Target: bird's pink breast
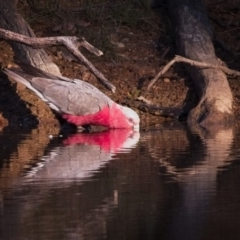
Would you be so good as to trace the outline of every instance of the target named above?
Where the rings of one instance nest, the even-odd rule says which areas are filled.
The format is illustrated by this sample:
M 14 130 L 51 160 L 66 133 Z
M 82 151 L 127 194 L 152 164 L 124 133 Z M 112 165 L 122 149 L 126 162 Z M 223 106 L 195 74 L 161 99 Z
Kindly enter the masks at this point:
M 107 106 L 102 109 L 102 110 L 98 112 L 93 114 L 81 115 L 72 115 L 64 114 L 63 117 L 65 119 L 69 122 L 78 126 L 86 125 L 91 124 L 93 125 L 108 126 L 110 115 L 110 108 Z
M 93 114 L 83 115 L 80 116 L 76 115 L 63 114 L 63 118 L 67 120 L 69 122 L 78 126 L 87 125 L 92 125 L 103 126 L 113 128 L 129 128 L 131 127 L 127 121 L 125 116 L 122 112 L 117 106 L 117 104 L 111 105 L 111 109 L 108 105 L 98 112 Z

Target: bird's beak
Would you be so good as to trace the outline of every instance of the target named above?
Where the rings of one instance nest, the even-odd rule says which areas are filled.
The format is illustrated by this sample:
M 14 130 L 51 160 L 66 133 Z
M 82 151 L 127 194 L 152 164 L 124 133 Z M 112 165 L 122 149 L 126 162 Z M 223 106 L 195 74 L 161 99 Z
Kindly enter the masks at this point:
M 133 126 L 134 131 L 139 131 L 140 129 L 140 125 L 138 124 L 134 125 Z

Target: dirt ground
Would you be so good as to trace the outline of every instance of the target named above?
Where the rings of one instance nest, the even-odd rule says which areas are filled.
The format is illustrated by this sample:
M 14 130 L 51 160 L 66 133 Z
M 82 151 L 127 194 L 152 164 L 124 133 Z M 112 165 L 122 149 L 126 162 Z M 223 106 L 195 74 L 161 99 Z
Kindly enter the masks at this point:
M 117 87 L 116 93 L 112 93 L 99 83 L 96 77 L 88 71 L 86 67 L 66 56 L 65 50 L 55 47 L 45 49 L 60 68 L 62 75 L 72 78 L 82 79 L 96 86 L 118 103 L 129 105 L 139 113 L 142 126 L 148 126 L 161 124 L 165 121 L 177 121 L 177 119 L 157 116 L 142 111 L 136 108 L 136 97 L 143 96 L 157 106 L 181 108 L 187 104 L 195 106 L 197 99 L 191 80 L 185 73 L 184 65 L 178 64 L 172 68 L 147 91 L 147 87 L 150 81 L 157 73 L 174 55 L 174 45 L 173 30 L 169 20 L 166 8 L 162 6 L 154 10 L 141 6 L 127 6 L 130 10 L 123 17 L 124 9 L 118 14 L 113 14 L 105 4 L 94 5 L 90 7 L 83 6 L 80 0 L 75 7 L 67 1 L 60 6 L 67 11 L 51 12 L 45 15 L 35 6 L 29 7 L 25 1 L 20 1 L 19 11 L 25 18 L 38 36 L 76 35 L 83 36 L 92 44 L 104 52 L 104 56 L 98 58 L 84 51 L 85 56 Z M 58 130 L 64 123 L 37 97 L 23 86 L 10 81 L 1 73 L 0 90 L 0 125 L 2 129 L 6 126 L 21 128 L 32 128 L 42 125 L 54 132 Z M 230 68 L 240 70 L 239 54 L 240 50 L 240 7 L 231 2 L 211 3 L 206 5 L 208 13 L 213 25 L 215 34 L 214 41 L 217 56 Z M 239 118 L 240 96 L 239 91 L 240 87 L 239 78 L 229 75 L 229 81 L 234 97 L 234 109 L 237 119 Z M 2 67 L 12 63 L 13 53 L 6 41 L 0 41 L 0 62 Z M 136 20 L 131 14 L 139 14 Z M 63 16 L 65 20 L 63 25 Z

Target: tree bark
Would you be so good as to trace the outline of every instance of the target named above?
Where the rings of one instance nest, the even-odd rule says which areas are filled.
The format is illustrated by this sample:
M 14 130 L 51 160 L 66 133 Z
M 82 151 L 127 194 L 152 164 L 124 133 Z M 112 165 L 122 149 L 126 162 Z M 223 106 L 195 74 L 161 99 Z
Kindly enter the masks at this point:
M 174 24 L 176 29 L 176 47 L 178 54 L 179 54 L 193 60 L 204 62 L 216 65 L 220 64 L 216 56 L 212 40 L 212 31 L 210 23 L 203 6 L 202 1 L 196 0 L 168 0 L 168 7 Z M 234 116 L 232 107 L 233 101 L 233 97 L 226 76 L 221 70 L 210 68 L 191 66 L 186 66 L 187 69 L 193 81 L 200 100 L 197 106 L 189 112 L 188 119 L 188 124 L 190 125 L 199 124 L 204 127 L 215 125 L 215 124 L 224 125 L 232 123 Z
M 51 59 L 43 49 L 34 49 L 28 46 L 14 42 L 9 42 L 13 50 L 15 55 L 19 61 L 32 65 L 45 71 L 57 75 L 61 75 L 59 68 L 53 63 Z M 2 28 L 15 32 L 31 37 L 35 37 L 35 35 L 30 27 L 20 14 L 18 14 L 16 10 L 17 0 L 0 0 L 0 28 Z

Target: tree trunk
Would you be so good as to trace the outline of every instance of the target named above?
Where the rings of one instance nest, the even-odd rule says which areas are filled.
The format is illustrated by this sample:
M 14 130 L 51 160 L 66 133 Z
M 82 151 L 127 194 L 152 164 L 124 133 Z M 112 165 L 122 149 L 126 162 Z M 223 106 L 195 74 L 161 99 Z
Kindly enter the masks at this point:
M 43 70 L 57 75 L 61 75 L 58 67 L 53 63 L 51 59 L 43 49 L 34 49 L 25 45 L 14 42 L 9 42 L 13 50 L 15 55 L 19 61 L 35 66 Z M 16 11 L 17 0 L 0 0 L 0 27 L 8 30 L 28 36 L 35 36 L 35 35 L 30 27 L 20 14 L 19 15 Z
M 219 65 L 220 64 L 216 56 L 212 40 L 212 31 L 210 23 L 203 6 L 202 1 L 196 0 L 168 0 L 168 5 L 172 20 L 176 28 L 176 47 L 179 55 L 181 55 L 193 60 Z M 189 112 L 188 123 L 191 126 L 197 124 L 199 124 L 204 127 L 208 127 L 215 124 L 224 125 L 231 123 L 234 119 L 232 106 L 233 102 L 233 97 L 226 76 L 221 70 L 209 68 L 186 66 L 189 73 L 195 85 L 196 90 L 200 100 L 197 106 Z

